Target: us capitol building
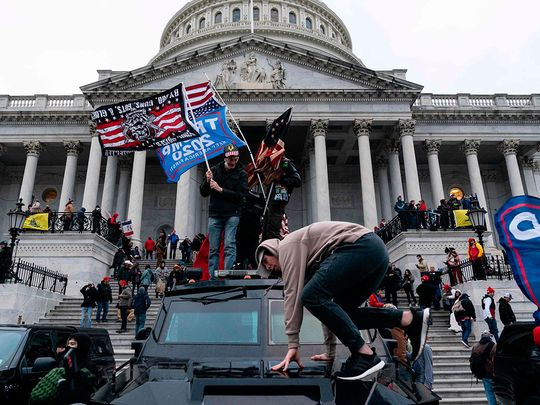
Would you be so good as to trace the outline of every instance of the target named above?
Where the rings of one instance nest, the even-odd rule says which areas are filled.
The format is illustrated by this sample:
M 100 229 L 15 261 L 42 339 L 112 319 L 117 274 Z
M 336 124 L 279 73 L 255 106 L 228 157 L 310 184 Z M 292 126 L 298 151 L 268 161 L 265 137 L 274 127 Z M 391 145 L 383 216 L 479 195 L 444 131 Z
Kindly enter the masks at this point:
M 288 207 L 291 230 L 321 220 L 348 220 L 373 228 L 381 218 L 392 219 L 394 201 L 399 194 L 407 200 L 423 200 L 433 209 L 452 191 L 478 195 L 480 204 L 489 210 L 491 230 L 494 212 L 510 195 L 540 194 L 540 94 L 521 95 L 499 94 L 422 94 L 422 85 L 406 80 L 406 69 L 370 70 L 352 51 L 352 39 L 341 19 L 320 0 L 254 1 L 254 34 L 251 30 L 248 0 L 193 0 L 176 13 L 164 28 L 158 51 L 146 65 L 131 71 L 98 70 L 97 81 L 81 86 L 82 94 L 13 96 L 0 95 L 0 128 L 1 212 L 11 209 L 19 196 L 27 205 L 33 197 L 61 212 L 68 199 L 73 198 L 76 210 L 82 206 L 91 211 L 98 203 L 105 212 L 117 211 L 121 219 L 132 219 L 136 242 L 156 235 L 159 229 L 176 229 L 181 237 L 207 231 L 207 200 L 200 197 L 198 187 L 203 178 L 203 168 L 194 168 L 182 176 L 178 184 L 168 184 L 154 152 L 138 152 L 129 157 L 102 157 L 99 142 L 89 123 L 89 114 L 96 106 L 146 97 L 183 82 L 188 85 L 206 81 L 206 75 L 213 81 L 240 125 L 254 152 L 264 136 L 266 125 L 290 106 L 294 106 L 293 119 L 286 143 L 286 153 L 301 169 L 303 181 Z M 8 229 L 7 217 L 1 216 L 0 229 Z M 248 163 L 248 154 L 244 151 L 241 159 Z

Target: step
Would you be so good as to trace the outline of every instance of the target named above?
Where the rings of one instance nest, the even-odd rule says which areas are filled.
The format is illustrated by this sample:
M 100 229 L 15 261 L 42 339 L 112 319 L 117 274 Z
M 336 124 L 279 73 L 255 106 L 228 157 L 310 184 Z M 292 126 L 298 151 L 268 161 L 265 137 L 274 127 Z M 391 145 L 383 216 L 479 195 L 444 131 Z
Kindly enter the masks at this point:
M 438 403 L 441 405 L 447 404 L 458 405 L 481 404 L 481 405 L 488 404 L 487 397 L 486 399 L 485 394 L 482 398 L 480 397 L 473 397 L 451 398 L 442 398 L 440 402 Z
M 478 387 L 466 388 L 461 387 L 445 388 L 439 388 L 434 390 L 437 394 L 443 398 L 467 398 L 476 397 L 486 399 L 484 388 L 481 383 Z
M 448 371 L 449 372 L 453 372 L 463 374 L 467 373 L 471 374 L 469 362 L 439 362 L 434 365 L 434 372 L 438 372 L 440 373 Z
M 433 390 L 438 393 L 438 389 L 449 388 L 453 387 L 462 389 L 471 388 L 471 382 L 474 388 L 476 379 L 471 375 L 471 378 L 447 378 L 435 379 L 433 385 Z

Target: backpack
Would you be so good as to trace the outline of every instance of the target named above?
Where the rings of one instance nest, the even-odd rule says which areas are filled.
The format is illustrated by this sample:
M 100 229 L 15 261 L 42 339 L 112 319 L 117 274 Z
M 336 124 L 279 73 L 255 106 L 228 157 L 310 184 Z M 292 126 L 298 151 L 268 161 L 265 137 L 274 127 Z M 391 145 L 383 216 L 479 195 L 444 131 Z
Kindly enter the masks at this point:
M 492 349 L 495 343 L 491 341 L 484 343 L 479 343 L 473 347 L 471 355 L 469 360 L 470 362 L 470 368 L 473 375 L 478 379 L 489 378 L 493 378 L 494 365 L 492 360 L 490 357 Z

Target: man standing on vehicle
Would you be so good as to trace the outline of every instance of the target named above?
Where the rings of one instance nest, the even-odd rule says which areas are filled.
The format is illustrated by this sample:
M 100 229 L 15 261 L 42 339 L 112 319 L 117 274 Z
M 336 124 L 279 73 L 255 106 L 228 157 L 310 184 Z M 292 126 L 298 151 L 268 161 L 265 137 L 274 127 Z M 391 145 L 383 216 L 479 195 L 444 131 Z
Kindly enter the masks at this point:
M 261 243 L 256 251 L 261 276 L 268 277 L 274 274 L 284 279 L 284 299 L 285 331 L 288 337 L 288 351 L 283 361 L 272 368 L 274 370 L 287 369 L 291 361 L 297 362 L 303 368 L 299 351 L 299 338 L 304 306 L 324 325 L 328 353 L 312 357 L 316 360 L 331 360 L 336 336 L 351 351 L 351 355 L 343 366 L 339 378 L 349 380 L 361 379 L 383 368 L 385 364 L 364 341 L 359 330 L 383 327 L 402 327 L 409 336 L 413 349 L 411 360 L 416 360 L 422 352 L 426 340 L 430 310 L 400 310 L 396 309 L 359 307 L 375 291 L 385 276 L 389 260 L 385 245 L 381 239 L 368 229 L 360 225 L 346 222 L 325 221 L 313 224 L 293 232 L 282 239 L 270 239 Z
M 204 181 L 200 187 L 200 192 L 203 197 L 210 196 L 208 230 L 209 244 L 208 268 L 212 278 L 218 269 L 221 238 L 223 232 L 225 259 L 224 268 L 230 270 L 236 261 L 236 233 L 240 218 L 242 203 L 248 191 L 247 182 L 247 175 L 242 165 L 239 161 L 239 150 L 232 144 L 225 145 L 224 161 L 216 165 L 206 172 Z

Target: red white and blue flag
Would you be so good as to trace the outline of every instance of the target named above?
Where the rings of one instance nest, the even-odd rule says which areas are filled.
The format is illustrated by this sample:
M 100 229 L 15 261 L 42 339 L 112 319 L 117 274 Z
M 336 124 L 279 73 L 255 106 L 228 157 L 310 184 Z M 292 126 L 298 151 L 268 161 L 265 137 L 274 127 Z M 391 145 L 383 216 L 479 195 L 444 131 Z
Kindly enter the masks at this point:
M 153 96 L 138 100 L 99 107 L 91 114 L 91 118 L 95 125 L 104 156 L 118 155 L 141 150 L 154 149 L 182 141 L 194 138 L 199 136 L 195 124 L 188 115 L 187 98 L 183 84 L 179 84 L 173 88 Z M 200 99 L 196 97 L 196 102 Z

